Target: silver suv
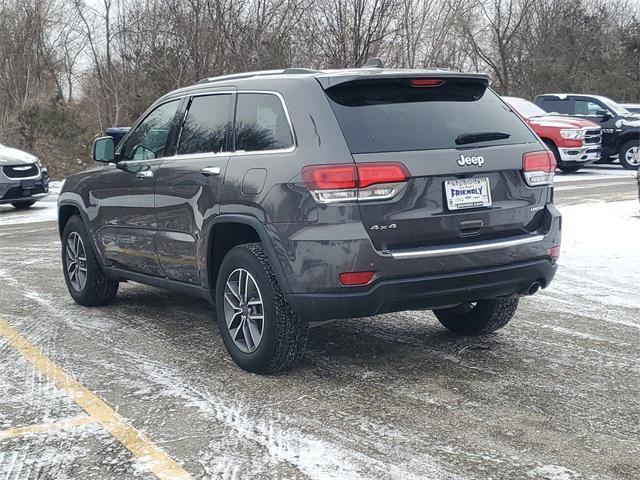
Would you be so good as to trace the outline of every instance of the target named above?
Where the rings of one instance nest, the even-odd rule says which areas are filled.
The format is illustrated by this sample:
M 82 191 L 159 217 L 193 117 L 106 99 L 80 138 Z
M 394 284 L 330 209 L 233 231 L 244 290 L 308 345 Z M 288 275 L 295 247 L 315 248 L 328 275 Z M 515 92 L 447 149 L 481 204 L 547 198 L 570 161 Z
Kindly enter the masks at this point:
M 49 177 L 47 171 L 36 157 L 20 150 L 0 145 L 0 204 L 11 204 L 18 209 L 28 208 L 48 194 L 49 188 Z

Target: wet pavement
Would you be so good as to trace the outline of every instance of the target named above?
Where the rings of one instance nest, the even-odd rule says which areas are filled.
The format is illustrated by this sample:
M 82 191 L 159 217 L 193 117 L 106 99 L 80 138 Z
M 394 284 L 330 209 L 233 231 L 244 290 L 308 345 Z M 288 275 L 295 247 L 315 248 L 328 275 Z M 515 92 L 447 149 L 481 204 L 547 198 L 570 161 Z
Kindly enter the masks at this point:
M 0 479 L 107 479 L 163 477 L 150 471 L 150 456 L 109 432 L 113 425 L 87 413 L 71 392 L 52 381 L 51 367 L 29 360 L 29 352 L 37 352 L 105 403 L 118 418 L 178 465 L 186 478 L 273 479 L 455 479 L 640 479 L 640 301 L 636 286 L 614 292 L 628 301 L 604 301 L 607 285 L 599 282 L 599 290 L 588 296 L 573 277 L 560 271 L 557 285 L 532 298 L 523 299 L 513 321 L 497 334 L 472 338 L 460 338 L 444 330 L 430 312 L 412 311 L 333 323 L 312 330 L 308 349 L 300 368 L 282 375 L 256 376 L 239 370 L 228 356 L 215 324 L 212 308 L 202 301 L 131 283 L 122 285 L 116 301 L 108 307 L 89 309 L 73 304 L 62 277 L 56 223 L 39 222 L 0 225 L 0 323 L 0 356 Z M 633 178 L 581 179 L 558 185 L 556 196 L 559 207 L 588 208 L 590 202 L 611 202 L 612 206 L 638 198 Z M 30 347 L 17 350 L 7 329 L 14 329 Z M 615 271 L 594 274 L 614 277 Z

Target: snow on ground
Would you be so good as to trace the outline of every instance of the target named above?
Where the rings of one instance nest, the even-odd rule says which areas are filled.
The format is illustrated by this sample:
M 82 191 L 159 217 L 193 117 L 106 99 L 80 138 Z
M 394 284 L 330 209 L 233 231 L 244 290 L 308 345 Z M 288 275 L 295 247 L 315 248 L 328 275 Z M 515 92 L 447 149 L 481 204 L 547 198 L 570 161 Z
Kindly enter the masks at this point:
M 57 198 L 63 185 L 64 181 L 51 181 L 50 186 L 49 195 L 35 204 L 27 210 L 16 210 L 11 204 L 5 205 L 0 205 L 0 226 L 5 225 L 10 225 L 51 221 L 57 220 Z
M 610 164 L 608 165 L 594 165 L 581 169 L 574 173 L 568 174 L 564 174 L 559 171 L 556 174 L 554 178 L 554 183 L 568 183 L 581 181 L 600 180 L 608 180 L 630 178 L 636 178 L 636 172 L 631 170 L 625 170 L 618 164 Z
M 40 201 L 27 210 L 16 210 L 12 205 L 0 205 L 0 226 L 5 225 L 13 225 L 57 220 L 57 203 L 50 196 L 44 201 Z
M 640 296 L 637 291 L 640 277 L 640 217 L 638 200 L 594 203 L 560 207 L 563 219 L 561 256 L 559 262 L 560 267 L 550 290 L 537 297 L 542 301 L 551 302 L 563 310 L 576 313 L 592 314 L 609 321 L 640 327 Z M 620 309 L 638 311 L 638 315 L 630 315 Z

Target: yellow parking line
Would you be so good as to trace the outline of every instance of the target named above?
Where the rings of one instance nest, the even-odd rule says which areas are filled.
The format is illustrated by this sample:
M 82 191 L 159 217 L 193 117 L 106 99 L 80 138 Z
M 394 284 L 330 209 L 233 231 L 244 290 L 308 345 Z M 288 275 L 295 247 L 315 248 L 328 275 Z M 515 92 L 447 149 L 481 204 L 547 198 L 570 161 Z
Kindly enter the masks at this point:
M 194 478 L 149 439 L 129 424 L 105 402 L 77 381 L 68 375 L 4 320 L 0 318 L 0 337 L 6 338 L 11 346 L 19 352 L 26 360 L 63 390 L 98 423 L 114 437 L 142 463 L 146 465 L 158 478 L 176 480 L 190 479 Z
M 55 430 L 61 430 L 94 423 L 97 423 L 97 420 L 90 416 L 79 417 L 50 423 L 30 425 L 21 427 L 18 427 L 0 431 L 0 440 L 36 433 L 42 433 Z

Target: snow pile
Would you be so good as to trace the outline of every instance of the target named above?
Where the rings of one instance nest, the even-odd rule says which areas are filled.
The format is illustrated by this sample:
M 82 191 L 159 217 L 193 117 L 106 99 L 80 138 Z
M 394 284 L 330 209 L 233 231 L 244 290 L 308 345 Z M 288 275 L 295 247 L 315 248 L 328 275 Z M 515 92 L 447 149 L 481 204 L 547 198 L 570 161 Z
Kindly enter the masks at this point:
M 640 216 L 638 200 L 617 202 L 584 204 L 569 206 L 560 209 L 563 215 L 563 225 L 560 267 L 553 283 L 540 297 L 567 311 L 594 316 L 622 323 L 640 327 L 640 296 L 638 290 L 640 275 Z M 629 309 L 637 312 L 629 316 Z

